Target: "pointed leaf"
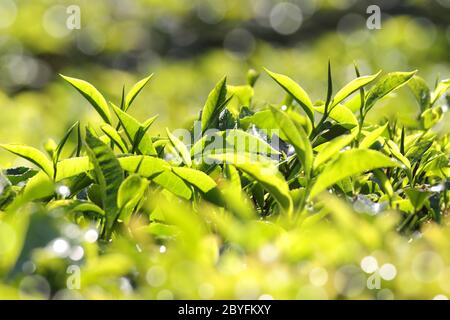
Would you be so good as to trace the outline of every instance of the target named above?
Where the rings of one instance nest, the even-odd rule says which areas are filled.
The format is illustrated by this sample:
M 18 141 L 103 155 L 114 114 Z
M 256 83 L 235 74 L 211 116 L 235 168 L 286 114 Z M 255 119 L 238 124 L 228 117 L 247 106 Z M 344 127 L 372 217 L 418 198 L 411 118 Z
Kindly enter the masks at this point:
M 436 88 L 431 95 L 431 105 L 433 105 L 439 98 L 441 96 L 450 88 L 450 79 L 448 79 L 440 81 Z
M 378 77 L 381 72 L 380 70 L 379 72 L 373 75 L 359 77 L 351 81 L 347 84 L 341 89 L 337 92 L 333 99 L 333 106 L 336 105 L 345 99 L 353 93 L 363 87 L 367 85 L 373 81 Z
M 86 141 L 89 159 L 94 166 L 97 183 L 99 183 L 102 199 L 103 208 L 106 214 L 106 237 L 108 240 L 111 234 L 113 225 L 118 217 L 119 212 L 116 201 L 117 193 L 121 184 L 124 179 L 124 173 L 119 162 L 110 148 L 91 133 L 90 130 L 86 130 Z
M 189 168 L 181 167 L 172 167 L 172 171 L 177 175 L 190 184 L 196 187 L 205 194 L 215 188 L 217 185 L 213 179 L 202 171 L 197 170 Z
M 143 79 L 136 83 L 128 93 L 126 96 L 123 111 L 127 111 L 136 97 L 149 81 L 152 78 L 153 74 L 151 74 L 151 75 Z
M 127 147 L 125 143 L 119 133 L 111 126 L 107 124 L 101 126 L 101 130 L 118 146 L 121 151 L 121 152 L 126 153 L 127 151 Z
M 106 123 L 111 124 L 111 120 L 109 108 L 107 102 L 103 96 L 93 85 L 86 81 L 62 75 L 60 76 L 74 87 L 86 98 L 99 114 Z
M 431 104 L 430 91 L 425 81 L 420 77 L 416 75 L 408 82 L 408 85 L 417 101 L 419 105 L 422 112 L 427 109 L 430 105 Z
M 395 72 L 387 74 L 380 79 L 368 92 L 365 99 L 365 107 L 367 111 L 371 109 L 376 102 L 391 92 L 397 89 L 408 82 L 416 73 L 418 71 L 413 71 L 411 72 Z
M 142 178 L 136 174 L 132 174 L 125 179 L 120 186 L 118 190 L 117 199 L 117 205 L 119 209 L 126 208 L 132 208 L 136 206 L 143 196 L 147 188 L 148 184 L 148 180 Z
M 321 174 L 320 174 L 312 188 L 310 194 L 311 199 L 327 188 L 343 179 L 366 171 L 384 167 L 395 167 L 400 165 L 378 151 L 371 150 L 353 149 L 340 154 L 336 160 L 327 165 Z
M 53 178 L 54 171 L 52 162 L 40 151 L 32 147 L 21 145 L 4 144 L 0 144 L 0 146 L 6 150 L 23 158 L 33 163 L 41 169 L 51 178 Z
M 170 131 L 166 127 L 166 131 L 170 141 L 173 146 L 180 155 L 183 160 L 183 162 L 189 167 L 193 166 L 192 165 L 191 156 L 189 151 L 184 143 L 176 137 L 170 133 Z
M 378 128 L 369 133 L 362 141 L 358 147 L 363 149 L 366 148 L 370 148 L 370 147 L 383 133 L 386 129 L 388 125 L 388 123 L 385 124 L 385 125 Z
M 306 176 L 309 176 L 312 167 L 313 157 L 313 153 L 311 144 L 308 137 L 301 126 L 296 126 L 292 121 L 287 114 L 280 110 L 274 107 L 271 107 L 271 110 L 279 126 L 287 138 L 290 143 L 294 146 L 296 153 L 298 157 L 303 164 Z
M 284 211 L 289 215 L 291 215 L 293 211 L 293 202 L 289 192 L 289 188 L 288 185 L 282 176 L 272 162 L 258 162 L 244 154 L 231 154 L 222 154 L 210 155 L 209 158 L 230 163 L 230 161 L 237 168 L 257 180 L 273 197 L 279 204 Z
M 112 103 L 113 109 L 117 116 L 124 129 L 127 136 L 132 145 L 135 140 L 135 138 L 139 130 L 139 128 L 143 127 L 136 119 L 129 115 L 113 104 Z M 139 149 L 143 155 L 155 155 L 157 154 L 150 137 L 144 134 L 139 144 Z
M 220 113 L 225 106 L 227 92 L 226 81 L 226 76 L 218 82 L 213 90 L 209 94 L 206 102 L 202 110 L 201 123 L 202 132 L 211 127 L 216 127 L 216 123 Z
M 259 153 L 264 154 L 268 156 L 275 154 L 279 154 L 280 153 L 276 150 L 269 144 L 257 136 L 251 134 L 247 132 L 237 129 L 233 129 L 219 132 L 220 136 L 225 136 L 225 140 L 227 144 L 234 147 L 234 150 L 240 152 Z
M 265 69 L 265 70 L 270 76 L 273 79 L 288 93 L 293 96 L 293 97 L 301 106 L 304 110 L 311 122 L 314 123 L 314 114 L 313 105 L 308 95 L 305 90 L 292 79 L 284 75 L 275 73 Z
M 351 134 L 345 135 L 340 136 L 334 139 L 329 142 L 327 142 L 325 146 L 321 146 L 321 151 L 317 155 L 314 160 L 313 167 L 315 169 L 325 162 L 339 154 L 340 150 L 352 142 L 358 132 L 354 130 Z

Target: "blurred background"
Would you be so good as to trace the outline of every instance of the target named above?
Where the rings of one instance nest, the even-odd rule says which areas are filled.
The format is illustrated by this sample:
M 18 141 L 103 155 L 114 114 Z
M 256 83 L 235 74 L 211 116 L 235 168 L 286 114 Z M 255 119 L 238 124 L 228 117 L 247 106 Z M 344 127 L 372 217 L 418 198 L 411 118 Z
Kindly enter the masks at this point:
M 407 71 L 416 69 L 432 88 L 438 77 L 442 79 L 450 77 L 450 0 L 301 0 L 285 1 L 262 0 L 0 0 L 0 142 L 23 143 L 40 146 L 49 136 L 57 140 L 68 127 L 80 118 L 84 123 L 99 121 L 86 101 L 59 77 L 59 73 L 87 80 L 96 86 L 109 100 L 119 103 L 123 84 L 128 90 L 135 82 L 151 73 L 156 74 L 138 99 L 131 112 L 142 120 L 157 113 L 160 117 L 150 131 L 156 133 L 165 127 L 176 128 L 197 117 L 209 91 L 223 75 L 227 75 L 230 84 L 243 84 L 246 80 L 246 72 L 250 67 L 262 72 L 262 67 L 291 76 L 309 92 L 313 100 L 324 99 L 326 87 L 326 67 L 328 59 L 332 62 L 335 89 L 354 77 L 353 61 L 357 62 L 363 74 L 371 74 L 381 69 L 385 71 Z M 394 117 L 407 126 L 414 126 L 418 109 L 411 94 L 405 89 L 399 91 L 397 98 L 378 106 L 380 112 L 371 112 L 372 120 L 378 121 L 385 117 Z M 255 107 L 265 102 L 280 102 L 284 93 L 266 76 L 262 76 L 255 87 Z M 366 11 L 370 5 L 377 5 L 381 10 L 381 29 L 369 29 L 366 24 L 371 14 Z M 67 8 L 79 8 L 81 28 L 70 30 L 66 24 L 71 15 Z M 1 151 L 0 165 L 13 165 L 14 158 Z

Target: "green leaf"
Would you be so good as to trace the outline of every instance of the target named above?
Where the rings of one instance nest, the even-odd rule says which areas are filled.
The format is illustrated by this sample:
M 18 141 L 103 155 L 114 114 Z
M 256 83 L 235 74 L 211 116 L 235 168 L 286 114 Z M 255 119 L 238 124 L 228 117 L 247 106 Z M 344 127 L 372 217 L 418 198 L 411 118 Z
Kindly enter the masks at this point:
M 305 132 L 301 126 L 296 126 L 293 121 L 289 118 L 287 114 L 280 110 L 274 107 L 271 107 L 271 110 L 279 126 L 287 138 L 290 143 L 294 146 L 296 153 L 299 159 L 303 164 L 306 176 L 309 176 L 312 167 L 313 157 L 313 153 L 311 144 L 308 137 Z
M 136 173 L 144 177 L 151 178 L 156 176 L 169 168 L 169 164 L 165 161 L 161 159 L 155 157 L 147 156 L 129 156 L 127 157 L 122 157 L 118 159 L 123 170 L 129 172 Z
M 321 145 L 321 149 L 317 155 L 314 159 L 313 168 L 316 169 L 322 164 L 326 162 L 330 159 L 338 155 L 341 150 L 342 149 L 353 141 L 357 133 L 356 129 L 351 134 L 345 135 L 340 136 L 328 142 Z
M 275 73 L 265 69 L 265 70 L 270 76 L 274 80 L 288 93 L 293 96 L 293 97 L 301 106 L 304 110 L 311 122 L 314 123 L 314 112 L 313 105 L 310 98 L 304 89 L 300 86 L 292 79 L 284 75 Z
M 385 173 L 381 170 L 379 169 L 377 169 L 373 172 L 375 176 L 378 179 L 380 186 L 387 195 L 391 198 L 393 197 L 394 193 L 394 191 L 392 185 L 389 180 L 389 179 Z
M 79 91 L 89 102 L 95 109 L 102 118 L 106 123 L 111 124 L 111 120 L 109 108 L 107 102 L 103 96 L 93 85 L 86 81 L 62 75 L 60 76 L 69 83 Z
M 363 149 L 366 148 L 370 148 L 371 145 L 383 134 L 386 129 L 388 125 L 388 123 L 385 124 L 385 125 L 378 128 L 369 133 L 362 141 L 358 147 Z
M 329 112 L 329 117 L 338 122 L 339 123 L 346 124 L 350 124 L 354 126 L 358 126 L 358 122 L 355 116 L 352 111 L 345 106 L 341 104 L 336 104 Z M 314 110 L 318 112 L 323 114 L 325 110 L 325 105 L 320 105 L 322 106 L 313 106 Z
M 20 166 L 22 167 L 17 167 L 9 168 L 5 170 L 3 172 L 5 176 L 12 184 L 12 185 L 16 185 L 21 182 L 25 181 L 37 174 L 38 171 L 31 168 Z M 0 171 L 0 175 L 1 177 L 1 173 Z
M 56 148 L 54 154 L 54 159 L 53 157 L 55 163 L 59 160 L 62 150 L 70 135 L 75 127 L 79 125 L 79 123 L 78 121 L 70 127 L 65 134 Z
M 57 201 L 53 201 L 48 204 L 47 209 L 52 210 L 63 207 L 64 208 L 69 212 L 94 212 L 101 216 L 104 216 L 105 214 L 104 210 L 99 207 L 93 203 L 91 202 L 82 201 L 76 200 L 55 200 Z
M 227 87 L 226 84 L 226 76 L 218 82 L 213 90 L 209 94 L 206 102 L 202 110 L 201 120 L 201 124 L 202 132 L 209 128 L 213 127 L 217 127 L 216 123 L 217 123 L 220 112 L 222 111 L 226 104 Z
M 113 104 L 112 104 L 114 112 L 115 112 L 120 122 L 123 127 L 128 138 L 131 144 L 133 144 L 135 140 L 137 134 L 139 130 L 143 125 L 139 123 L 136 119 L 129 115 Z M 139 144 L 139 149 L 143 155 L 155 155 L 157 154 L 152 142 L 151 138 L 147 135 L 143 135 L 143 136 Z M 154 120 L 157 117 L 150 118 Z
M 420 77 L 416 75 L 414 75 L 412 79 L 407 83 L 410 88 L 419 105 L 422 112 L 427 109 L 430 105 L 431 101 L 430 94 L 430 90 L 427 85 L 425 81 Z
M 392 155 L 405 165 L 406 168 L 410 170 L 411 168 L 411 164 L 407 157 L 404 156 L 401 152 L 398 146 L 392 140 L 388 140 L 387 142 L 387 146 L 388 146 L 390 151 Z
M 241 119 L 240 120 L 240 124 L 243 129 L 247 129 L 251 126 L 254 125 L 259 128 L 263 130 L 277 130 L 281 139 L 286 140 L 288 139 L 281 130 L 271 110 L 267 108 L 267 110 L 260 111 L 250 116 L 247 116 Z
M 87 128 L 86 133 L 86 141 L 89 159 L 94 166 L 96 180 L 100 187 L 102 199 L 103 208 L 106 214 L 105 218 L 106 220 L 104 234 L 105 239 L 109 239 L 112 232 L 112 229 L 119 215 L 116 199 L 119 188 L 124 178 L 124 172 L 113 152 L 110 148 L 96 137 Z
M 338 91 L 334 97 L 333 100 L 332 106 L 336 105 L 345 99 L 353 93 L 363 87 L 369 84 L 375 80 L 379 75 L 381 72 L 380 70 L 379 72 L 373 75 L 359 77 L 351 81 Z
M 105 124 L 101 126 L 101 130 L 118 146 L 122 153 L 126 153 L 128 148 L 120 135 L 116 130 L 116 129 L 111 126 L 107 124 Z
M 149 81 L 152 78 L 153 74 L 151 74 L 151 75 L 143 79 L 136 83 L 128 93 L 126 96 L 124 104 L 124 111 L 127 111 L 131 105 L 134 100 L 141 91 Z
M 450 88 L 450 79 L 445 79 L 447 80 L 442 80 L 437 86 L 435 90 L 432 92 L 431 97 L 431 105 L 433 105 L 439 98 L 441 96 Z
M 250 85 L 234 86 L 228 85 L 227 90 L 228 94 L 232 95 L 233 97 L 230 102 L 227 106 L 227 109 L 232 113 L 234 117 L 238 117 L 242 106 L 250 106 L 251 100 L 254 94 L 254 89 Z
M 235 151 L 242 152 L 256 153 L 260 153 L 264 154 L 268 156 L 275 154 L 279 154 L 280 153 L 276 150 L 269 144 L 260 138 L 247 132 L 237 129 L 230 129 L 230 130 L 219 132 L 218 134 L 225 137 L 226 143 L 233 147 Z
M 54 174 L 53 164 L 42 152 L 32 147 L 21 145 L 4 144 L 0 144 L 0 147 L 33 163 L 41 169 L 52 179 Z
M 189 167 L 193 166 L 192 165 L 191 156 L 190 151 L 189 151 L 184 143 L 176 137 L 170 133 L 170 131 L 166 127 L 166 131 L 170 141 L 173 146 L 180 155 L 183 160 L 183 162 Z
M 149 183 L 148 180 L 142 178 L 136 174 L 132 174 L 123 181 L 119 188 L 117 196 L 117 205 L 121 212 L 120 216 L 123 221 L 128 222 L 130 215 L 132 212 L 133 208 L 135 208 L 144 196 L 147 189 Z
M 57 174 L 55 178 L 56 182 L 60 181 L 64 179 L 72 177 L 92 169 L 93 168 L 90 162 L 88 157 L 76 157 L 62 160 L 57 163 Z
M 197 170 L 189 168 L 181 167 L 172 167 L 172 171 L 177 175 L 190 184 L 196 187 L 205 194 L 215 188 L 217 185 L 213 179 L 202 171 Z
M 192 192 L 190 187 L 185 183 L 183 179 L 182 179 L 174 173 L 169 170 L 165 170 L 154 178 L 152 180 L 167 190 L 178 196 L 179 196 L 188 200 L 192 197 Z
M 405 84 L 416 74 L 417 70 L 410 72 L 397 72 L 389 73 L 382 77 L 368 92 L 365 99 L 365 106 L 366 112 L 370 110 L 377 101 L 398 88 Z
M 327 165 L 317 179 L 310 192 L 310 199 L 314 197 L 327 188 L 347 177 L 362 173 L 362 172 L 384 167 L 393 167 L 398 166 L 398 163 L 393 161 L 388 157 L 377 151 L 371 150 L 354 149 L 341 153 L 336 160 Z
M 218 154 L 208 156 L 212 159 L 229 163 L 231 162 L 235 167 L 257 180 L 272 196 L 286 213 L 291 216 L 293 212 L 293 202 L 289 192 L 289 188 L 287 183 L 272 162 L 268 161 L 263 162 L 261 161 L 256 161 L 246 154 L 227 154 Z
M 143 138 L 146 134 L 150 127 L 153 123 L 156 120 L 157 116 L 154 116 L 146 121 L 142 126 L 140 126 L 137 132 L 134 137 L 134 139 L 132 145 L 132 153 L 136 153 L 135 152 L 138 148 L 139 145 Z M 153 144 L 152 142 L 153 149 L 155 150 Z M 152 143 L 151 139 L 150 140 Z
M 420 210 L 423 206 L 428 198 L 432 193 L 427 191 L 418 190 L 418 189 L 409 188 L 404 190 L 414 208 L 416 212 Z

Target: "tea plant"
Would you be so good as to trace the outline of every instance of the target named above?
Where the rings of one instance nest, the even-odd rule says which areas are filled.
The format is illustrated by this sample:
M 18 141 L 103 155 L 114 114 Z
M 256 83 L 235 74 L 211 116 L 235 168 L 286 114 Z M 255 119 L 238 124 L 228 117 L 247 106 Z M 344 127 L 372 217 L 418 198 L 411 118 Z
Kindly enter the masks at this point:
M 289 245 L 294 252 L 305 249 L 295 248 L 297 234 L 307 233 L 313 224 L 325 229 L 332 222 L 349 234 L 368 233 L 356 235 L 356 241 L 367 243 L 379 222 L 374 223 L 374 227 L 347 206 L 367 217 L 392 221 L 385 214 L 396 210 L 402 218 L 396 222 L 396 231 L 408 235 L 421 230 L 427 222 L 444 223 L 449 204 L 448 178 L 450 171 L 448 134 L 436 134 L 432 129 L 442 118 L 447 108 L 449 80 L 439 81 L 433 90 L 413 71 L 361 76 L 356 66 L 355 79 L 338 90 L 334 89 L 330 64 L 328 70 L 328 86 L 323 100 L 313 102 L 307 92 L 290 77 L 265 70 L 287 95 L 279 104 L 268 103 L 258 110 L 253 106 L 254 87 L 260 74 L 249 70 L 247 85 L 229 86 L 225 78 L 221 79 L 209 94 L 197 122 L 185 130 L 168 130 L 156 136 L 148 133 L 157 116 L 141 121 L 130 115 L 129 111 L 136 97 L 151 79 L 151 75 L 135 84 L 127 94 L 123 89 L 120 104 L 110 102 L 89 82 L 65 76 L 61 76 L 89 101 L 104 122 L 97 127 L 75 123 L 58 143 L 50 140 L 44 146 L 45 152 L 30 146 L 2 144 L 2 148 L 32 162 L 36 167 L 19 167 L 4 169 L 0 177 L 0 220 L 19 230 L 26 230 L 26 222 L 21 223 L 21 213 L 33 206 L 34 210 L 63 215 L 64 219 L 84 228 L 94 226 L 100 232 L 100 252 L 107 252 L 126 239 L 139 242 L 141 232 L 158 243 L 175 246 L 174 252 L 181 256 L 197 253 L 200 260 L 205 255 L 217 255 L 216 261 L 235 245 L 242 246 L 249 254 L 263 244 L 276 240 L 280 233 L 288 232 L 293 238 Z M 367 116 L 381 99 L 405 85 L 409 87 L 418 104 L 418 128 L 407 128 L 387 120 L 383 123 L 368 123 Z M 20 242 L 14 252 L 4 255 L 0 270 L 7 271 L 20 260 Z M 350 232 L 352 220 L 363 230 Z M 321 231 L 310 235 L 320 242 Z M 212 247 L 207 239 L 218 239 Z M 76 140 L 71 150 L 67 141 Z M 169 267 L 169 260 L 160 262 Z M 190 298 L 190 293 L 178 294 Z

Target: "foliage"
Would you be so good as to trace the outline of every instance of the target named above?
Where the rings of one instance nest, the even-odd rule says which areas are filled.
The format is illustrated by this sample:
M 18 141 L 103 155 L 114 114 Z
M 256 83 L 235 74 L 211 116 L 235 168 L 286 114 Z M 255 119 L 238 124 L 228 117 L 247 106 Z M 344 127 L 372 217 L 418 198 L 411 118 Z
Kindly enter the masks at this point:
M 86 126 L 85 131 L 75 122 L 58 145 L 46 145 L 46 153 L 25 145 L 1 144 L 2 148 L 35 164 L 37 168 L 6 168 L 0 177 L 0 274 L 4 280 L 0 287 L 0 296 L 47 297 L 57 292 L 57 297 L 116 298 L 130 297 L 171 298 L 257 298 L 264 294 L 277 298 L 383 298 L 383 290 L 373 291 L 366 287 L 362 271 L 356 267 L 365 255 L 374 255 L 378 260 L 396 264 L 399 277 L 385 285 L 395 297 L 433 297 L 441 292 L 450 293 L 450 288 L 437 285 L 449 274 L 448 236 L 449 184 L 449 134 L 436 134 L 431 130 L 442 118 L 448 80 L 444 80 L 431 90 L 415 72 L 396 72 L 383 75 L 360 76 L 356 67 L 356 78 L 334 94 L 330 64 L 325 100 L 313 102 L 307 92 L 291 78 L 266 70 L 268 74 L 288 95 L 283 102 L 256 107 L 252 102 L 256 77 L 250 74 L 248 83 L 240 86 L 228 86 L 225 77 L 210 91 L 198 120 L 190 129 L 194 134 L 199 123 L 201 136 L 185 142 L 168 129 L 158 136 L 147 133 L 157 116 L 141 122 L 129 113 L 129 107 L 151 76 L 137 83 L 117 106 L 111 103 L 92 85 L 82 80 L 63 76 L 92 106 L 103 122 L 97 127 Z M 398 126 L 396 122 L 368 123 L 367 116 L 378 102 L 400 87 L 410 85 L 418 104 L 420 127 L 412 129 Z M 79 291 L 66 290 L 66 270 L 71 264 L 81 267 Z M 77 147 L 65 158 L 61 155 L 70 134 L 77 134 Z M 26 279 L 44 282 L 50 289 L 23 285 Z M 437 273 L 422 269 L 428 260 Z M 405 281 L 415 281 L 415 290 L 405 285 Z M 46 229 L 46 238 L 37 237 Z M 98 241 L 89 236 L 99 234 Z M 244 145 L 235 144 L 240 138 Z M 411 280 L 411 271 L 417 279 Z

